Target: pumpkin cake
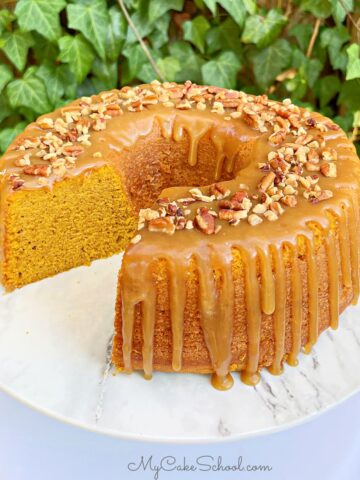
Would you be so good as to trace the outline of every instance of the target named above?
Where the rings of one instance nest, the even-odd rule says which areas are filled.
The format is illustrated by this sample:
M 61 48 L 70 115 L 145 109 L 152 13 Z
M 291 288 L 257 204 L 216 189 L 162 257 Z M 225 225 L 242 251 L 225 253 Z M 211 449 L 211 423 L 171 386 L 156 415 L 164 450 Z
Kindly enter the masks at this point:
M 286 99 L 281 103 L 259 96 L 214 87 L 154 82 L 132 88 L 128 87 L 77 100 L 68 106 L 40 118 L 17 137 L 1 160 L 1 270 L 3 285 L 9 290 L 126 249 L 119 276 L 113 359 L 118 370 L 142 369 L 149 379 L 153 370 L 210 373 L 217 388 L 226 389 L 232 385 L 231 371 L 240 371 L 244 382 L 253 385 L 259 380 L 259 370 L 265 366 L 274 374 L 281 373 L 284 360 L 294 366 L 302 347 L 308 352 L 324 328 L 337 326 L 339 313 L 348 305 L 357 301 L 359 288 L 359 162 L 352 144 L 341 129 L 326 117 L 299 108 Z

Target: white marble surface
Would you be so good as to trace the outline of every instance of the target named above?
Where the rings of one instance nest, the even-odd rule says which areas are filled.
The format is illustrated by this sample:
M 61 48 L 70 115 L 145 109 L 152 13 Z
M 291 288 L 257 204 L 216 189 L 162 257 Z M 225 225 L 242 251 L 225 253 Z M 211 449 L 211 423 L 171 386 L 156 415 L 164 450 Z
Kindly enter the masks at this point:
M 240 438 L 281 429 L 308 419 L 345 399 L 360 388 L 360 337 L 359 306 L 349 308 L 342 317 L 338 332 L 329 331 L 322 335 L 311 356 L 301 355 L 299 368 L 286 367 L 284 375 L 276 378 L 265 372 L 261 382 L 255 389 L 243 385 L 235 374 L 235 387 L 227 392 L 219 392 L 211 388 L 207 376 L 156 373 L 151 382 L 144 381 L 140 374 L 114 376 L 106 365 L 112 331 L 116 278 L 120 260 L 119 256 L 96 262 L 90 267 L 81 267 L 0 297 L 0 386 L 23 401 L 40 410 L 63 420 L 94 430 L 126 438 L 163 441 L 198 442 Z

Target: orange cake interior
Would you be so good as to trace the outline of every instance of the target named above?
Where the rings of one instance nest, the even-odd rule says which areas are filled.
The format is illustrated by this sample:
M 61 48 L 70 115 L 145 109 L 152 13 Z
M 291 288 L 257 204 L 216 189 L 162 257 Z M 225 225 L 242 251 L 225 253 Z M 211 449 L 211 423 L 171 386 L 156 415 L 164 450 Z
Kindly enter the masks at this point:
M 216 87 L 156 83 L 113 91 L 77 100 L 68 106 L 42 117 L 32 124 L 15 140 L 1 160 L 1 278 L 6 289 L 10 290 L 126 249 L 119 276 L 113 359 L 118 370 L 141 369 L 149 379 L 153 370 L 183 372 L 213 373 L 213 385 L 224 390 L 232 385 L 231 371 L 241 371 L 242 379 L 251 386 L 258 381 L 260 368 L 267 367 L 275 375 L 282 371 L 284 360 L 294 366 L 302 349 L 309 351 L 324 328 L 337 326 L 339 313 L 358 298 L 359 282 L 358 240 L 359 226 L 359 162 L 353 146 L 342 130 L 325 117 L 299 108 L 286 99 L 283 103 Z

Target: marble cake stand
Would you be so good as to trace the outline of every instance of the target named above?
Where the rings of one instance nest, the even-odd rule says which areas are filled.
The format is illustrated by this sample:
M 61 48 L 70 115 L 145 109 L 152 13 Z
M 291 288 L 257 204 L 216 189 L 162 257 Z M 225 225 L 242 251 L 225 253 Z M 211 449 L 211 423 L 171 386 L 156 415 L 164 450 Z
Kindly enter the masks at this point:
M 0 387 L 13 396 L 39 411 L 63 421 L 98 432 L 129 439 L 171 442 L 204 442 L 245 437 L 276 431 L 307 420 L 344 400 L 360 388 L 360 306 L 350 307 L 342 317 L 338 331 L 328 331 L 323 334 L 310 355 L 301 355 L 299 368 L 286 367 L 283 376 L 275 377 L 263 372 L 261 383 L 254 388 L 243 385 L 236 374 L 234 387 L 230 391 L 220 392 L 210 387 L 209 376 L 155 373 L 152 381 L 145 381 L 140 374 L 126 375 L 113 375 L 110 357 L 117 272 L 121 261 L 121 255 L 108 259 L 94 262 L 91 267 L 81 267 L 26 287 L 10 294 L 0 293 Z

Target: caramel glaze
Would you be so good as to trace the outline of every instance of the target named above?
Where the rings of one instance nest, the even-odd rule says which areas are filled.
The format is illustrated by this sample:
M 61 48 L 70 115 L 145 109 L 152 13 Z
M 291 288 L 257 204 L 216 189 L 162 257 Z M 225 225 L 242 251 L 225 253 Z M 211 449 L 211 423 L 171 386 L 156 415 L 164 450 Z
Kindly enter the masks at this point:
M 275 349 L 273 363 L 269 369 L 274 374 L 280 374 L 285 356 L 285 268 L 283 251 L 286 245 L 291 251 L 292 273 L 291 277 L 292 313 L 292 350 L 287 359 L 289 364 L 296 365 L 301 346 L 302 304 L 302 291 L 298 263 L 298 244 L 301 237 L 306 243 L 308 299 L 310 316 L 309 337 L 305 350 L 309 351 L 319 335 L 318 314 L 318 287 L 315 234 L 311 224 L 315 224 L 323 231 L 327 251 L 331 326 L 336 329 L 339 312 L 339 283 L 352 288 L 354 304 L 359 296 L 359 201 L 358 182 L 360 167 L 353 147 L 342 131 L 329 131 L 324 134 L 327 144 L 338 151 L 338 177 L 322 179 L 326 188 L 333 190 L 334 197 L 317 204 L 311 204 L 301 197 L 296 208 L 287 211 L 275 222 L 264 222 L 252 228 L 245 220 L 236 228 L 223 221 L 222 230 L 216 235 L 207 236 L 195 229 L 178 231 L 172 236 L 143 230 L 141 241 L 127 249 L 120 274 L 122 307 L 123 362 L 125 371 L 130 372 L 132 368 L 132 343 L 135 307 L 142 303 L 143 352 L 143 369 L 146 378 L 151 378 L 156 304 L 156 290 L 151 269 L 153 262 L 164 258 L 168 264 L 172 334 L 172 369 L 179 372 L 182 367 L 183 321 L 186 296 L 185 277 L 191 261 L 195 260 L 199 273 L 201 322 L 214 373 L 212 383 L 217 389 L 231 388 L 230 365 L 234 302 L 234 290 L 232 274 L 233 250 L 238 249 L 242 255 L 245 272 L 248 348 L 246 367 L 241 373 L 242 381 L 254 386 L 259 380 L 259 362 L 261 314 L 274 314 Z M 261 175 L 256 163 L 264 161 L 270 148 L 267 138 L 270 133 L 260 133 L 250 128 L 240 119 L 226 121 L 222 116 L 206 111 L 168 109 L 158 104 L 136 114 L 127 112 L 112 119 L 105 131 L 93 132 L 91 143 L 68 176 L 78 175 L 109 163 L 121 172 L 121 151 L 131 148 L 140 137 L 146 137 L 158 122 L 163 136 L 178 142 L 188 135 L 190 142 L 188 166 L 196 166 L 198 142 L 207 133 L 218 151 L 214 163 L 214 180 L 219 179 L 224 171 L 234 173 L 234 179 L 223 183 L 234 193 L 245 183 L 251 192 L 255 192 Z M 17 170 L 13 160 L 24 153 L 10 148 L 2 160 L 1 167 L 9 172 Z M 172 200 L 188 196 L 189 187 L 175 187 L 166 190 L 161 194 Z M 48 179 L 48 185 L 39 185 L 33 177 L 26 178 L 26 189 L 49 188 L 59 179 L 53 175 Z M 336 251 L 336 240 L 331 224 L 329 213 L 337 219 L 340 257 L 340 273 Z M 44 134 L 36 124 L 31 124 L 19 138 Z M 4 181 L 1 186 L 1 197 L 4 201 L 6 194 L 13 194 Z M 94 158 L 93 154 L 100 151 L 102 159 Z M 204 204 L 189 207 L 194 212 Z M 214 271 L 221 276 L 216 282 Z M 57 116 L 58 112 L 46 116 Z
M 125 371 L 131 372 L 131 348 L 136 304 L 142 303 L 143 313 L 143 369 L 147 378 L 151 377 L 152 361 L 152 337 L 154 332 L 156 295 L 154 281 L 151 274 L 153 262 L 164 258 L 168 264 L 172 336 L 172 367 L 174 371 L 181 371 L 184 308 L 186 295 L 185 272 L 189 269 L 191 261 L 195 260 L 199 276 L 201 323 L 213 370 L 212 385 L 223 390 L 232 387 L 230 367 L 234 301 L 234 289 L 232 275 L 233 250 L 238 248 L 244 261 L 248 346 L 246 367 L 241 373 L 242 381 L 253 386 L 260 380 L 259 365 L 261 314 L 274 314 L 275 349 L 273 363 L 268 369 L 272 374 L 282 373 L 284 358 L 291 365 L 296 365 L 298 355 L 301 350 L 302 306 L 302 286 L 299 268 L 299 238 L 304 239 L 307 260 L 309 319 L 309 340 L 304 349 L 309 352 L 319 336 L 318 287 L 316 256 L 317 248 L 315 231 L 310 225 L 315 225 L 321 230 L 327 252 L 329 291 L 329 314 L 331 328 L 338 326 L 340 282 L 353 290 L 353 303 L 357 301 L 359 289 L 358 232 L 359 193 L 353 178 L 360 173 L 358 161 L 352 146 L 344 137 L 342 132 L 324 134 L 327 144 L 337 149 L 339 176 L 335 179 L 326 179 L 326 188 L 334 189 L 334 197 L 315 206 L 302 197 L 297 207 L 286 213 L 276 222 L 264 222 L 254 228 L 244 221 L 236 228 L 223 221 L 222 229 L 217 235 L 206 236 L 196 230 L 177 231 L 175 236 L 159 233 L 150 233 L 145 229 L 141 231 L 142 239 L 138 244 L 130 246 L 126 251 L 120 276 L 122 305 L 123 349 Z M 242 143 L 249 141 L 242 124 L 237 134 L 233 122 L 211 137 L 217 148 L 215 171 L 218 179 L 224 169 L 229 172 L 236 167 L 236 153 L 241 153 Z M 250 192 L 255 189 L 260 177 L 255 162 L 261 162 L 268 152 L 268 143 L 261 136 L 257 139 L 252 161 L 244 161 L 241 170 L 234 179 L 223 183 L 234 194 L 241 184 L 248 184 Z M 292 347 L 289 355 L 285 356 L 285 301 L 286 297 L 284 247 L 291 251 Z M 190 126 L 177 124 L 173 128 L 174 139 L 179 142 L 185 129 L 190 136 L 189 165 L 196 165 L 196 144 L 212 125 L 196 122 Z M 174 200 L 188 196 L 189 187 L 177 187 L 164 190 L 160 196 Z M 209 204 L 198 203 L 190 208 L 195 216 L 196 209 Z M 336 247 L 338 241 L 341 263 L 339 268 Z M 334 218 L 337 224 L 338 240 L 334 233 Z M 215 278 L 215 271 L 220 277 L 220 285 Z

